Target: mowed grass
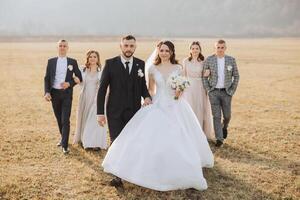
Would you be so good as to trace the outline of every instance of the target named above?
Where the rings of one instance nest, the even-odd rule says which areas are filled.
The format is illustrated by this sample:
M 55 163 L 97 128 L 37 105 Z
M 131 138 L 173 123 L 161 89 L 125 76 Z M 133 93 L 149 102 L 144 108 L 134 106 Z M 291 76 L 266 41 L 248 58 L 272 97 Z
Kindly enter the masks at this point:
M 269 39 L 227 39 L 228 47 L 227 53 L 236 57 L 240 73 L 240 83 L 237 91 L 233 99 L 232 112 L 232 119 L 229 130 L 229 136 L 224 146 L 220 149 L 216 149 L 211 145 L 215 158 L 215 166 L 211 169 L 204 169 L 204 174 L 210 187 L 206 191 L 184 190 L 165 192 L 159 192 L 147 189 L 125 182 L 125 191 L 119 191 L 108 185 L 111 175 L 104 173 L 100 165 L 106 152 L 86 151 L 77 146 L 70 145 L 71 153 L 67 156 L 63 155 L 60 149 L 56 147 L 59 137 L 58 131 L 51 105 L 43 100 L 43 80 L 47 59 L 56 55 L 56 42 L 0 42 L 0 199 L 183 199 L 299 199 L 300 189 L 299 169 L 300 101 L 300 39 L 296 38 Z M 85 63 L 85 52 L 90 49 L 98 50 L 101 55 L 101 61 L 119 54 L 119 39 L 91 41 L 87 38 L 81 42 L 75 40 L 70 42 L 69 56 L 77 59 L 80 64 Z M 135 55 L 140 58 L 145 59 L 151 54 L 157 41 L 153 40 L 142 40 L 138 40 L 138 47 Z M 191 39 L 175 40 L 177 58 L 181 60 L 188 55 L 188 46 Z M 74 136 L 75 118 L 79 89 L 77 85 L 73 98 L 70 144 Z M 204 55 L 209 55 L 213 53 L 214 39 L 200 39 Z

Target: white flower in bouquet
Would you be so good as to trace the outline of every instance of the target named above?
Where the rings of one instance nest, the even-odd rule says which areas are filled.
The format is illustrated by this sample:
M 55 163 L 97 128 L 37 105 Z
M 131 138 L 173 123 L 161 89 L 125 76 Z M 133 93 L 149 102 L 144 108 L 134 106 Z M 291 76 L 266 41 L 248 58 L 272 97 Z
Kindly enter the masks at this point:
M 188 80 L 184 77 L 180 75 L 173 75 L 175 76 L 170 76 L 169 80 L 168 78 L 168 83 L 170 87 L 174 90 L 178 90 L 182 92 L 187 88 L 191 85 L 190 84 Z M 175 96 L 174 98 L 177 100 L 179 98 Z

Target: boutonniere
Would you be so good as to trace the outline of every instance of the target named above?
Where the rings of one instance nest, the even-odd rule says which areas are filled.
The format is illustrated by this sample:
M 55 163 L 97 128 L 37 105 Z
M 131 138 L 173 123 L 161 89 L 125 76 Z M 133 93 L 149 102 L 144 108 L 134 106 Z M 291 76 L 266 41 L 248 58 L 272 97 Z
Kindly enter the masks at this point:
M 68 65 L 68 68 L 71 72 L 73 70 L 73 66 L 72 65 Z
M 141 68 L 140 70 L 139 68 L 138 72 L 138 76 L 142 78 L 143 76 L 144 78 L 144 74 Z
M 230 71 L 232 70 L 232 66 L 230 64 L 228 67 L 227 65 L 227 70 Z

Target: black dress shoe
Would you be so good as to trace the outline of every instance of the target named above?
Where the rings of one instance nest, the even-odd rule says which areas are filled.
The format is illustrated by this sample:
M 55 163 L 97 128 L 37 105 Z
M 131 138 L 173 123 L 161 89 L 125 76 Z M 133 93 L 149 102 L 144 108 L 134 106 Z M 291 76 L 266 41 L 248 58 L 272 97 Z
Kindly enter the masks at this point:
M 101 148 L 97 147 L 92 149 L 95 151 L 96 151 L 100 152 L 101 150 Z
M 57 148 L 58 147 L 62 146 L 61 142 L 58 142 L 57 144 Z
M 227 138 L 227 134 L 228 134 L 227 128 L 223 128 L 222 131 L 223 129 L 223 138 L 226 139 Z
M 110 181 L 110 186 L 118 187 L 122 187 L 123 185 L 122 180 L 119 178 L 117 177 L 115 178 Z
M 68 154 L 70 152 L 68 148 L 62 147 L 62 150 L 64 154 Z
M 224 143 L 220 140 L 217 140 L 215 146 L 217 147 L 221 147 L 223 144 Z

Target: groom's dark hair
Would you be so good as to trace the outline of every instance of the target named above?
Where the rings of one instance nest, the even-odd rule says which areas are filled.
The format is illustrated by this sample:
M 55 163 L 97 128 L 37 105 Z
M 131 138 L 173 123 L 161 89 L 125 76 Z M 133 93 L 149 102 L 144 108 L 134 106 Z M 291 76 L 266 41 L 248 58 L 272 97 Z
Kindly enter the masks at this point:
M 225 40 L 221 39 L 216 42 L 219 44 L 226 44 Z
M 122 39 L 122 41 L 127 40 L 132 40 L 136 41 L 136 38 L 135 37 L 131 35 L 126 35 L 128 36 L 124 36 Z

